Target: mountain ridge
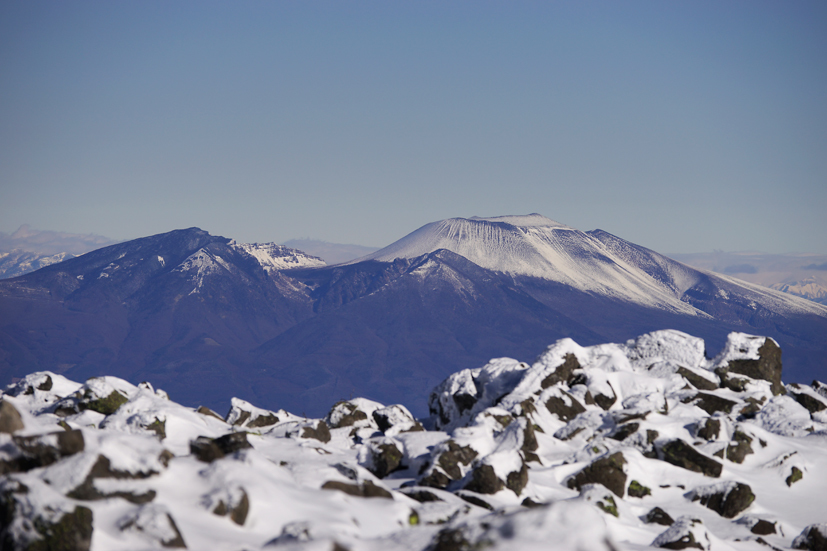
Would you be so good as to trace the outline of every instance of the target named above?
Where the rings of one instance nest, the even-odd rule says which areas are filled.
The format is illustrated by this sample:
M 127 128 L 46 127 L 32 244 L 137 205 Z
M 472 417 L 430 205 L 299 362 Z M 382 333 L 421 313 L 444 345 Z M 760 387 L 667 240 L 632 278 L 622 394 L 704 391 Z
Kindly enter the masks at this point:
M 551 339 L 570 337 L 586 345 L 621 341 L 665 326 L 695 334 L 718 348 L 729 331 L 767 333 L 784 347 L 791 380 L 802 383 L 819 377 L 827 367 L 827 308 L 691 268 L 603 231 L 582 232 L 557 225 L 549 231 L 546 218 L 533 218 L 525 233 L 559 232 L 569 238 L 566 248 L 591 252 L 567 259 L 572 266 L 581 258 L 600 275 L 621 274 L 621 285 L 640 280 L 670 299 L 666 308 L 653 307 L 652 298 L 638 302 L 619 292 L 582 288 L 546 278 L 488 268 L 444 247 L 411 258 L 377 259 L 324 267 L 310 256 L 273 245 L 243 245 L 193 227 L 115 245 L 0 283 L 0 376 L 6 380 L 43 368 L 79 379 L 111 373 L 135 381 L 154 379 L 184 403 L 199 396 L 209 407 L 221 408 L 231 394 L 274 407 L 305 408 L 312 415 L 324 404 L 358 394 L 387 403 L 422 396 L 449 372 L 478 365 L 497 355 L 526 358 L 536 356 Z M 524 233 L 505 219 L 462 221 L 462 225 L 522 241 Z

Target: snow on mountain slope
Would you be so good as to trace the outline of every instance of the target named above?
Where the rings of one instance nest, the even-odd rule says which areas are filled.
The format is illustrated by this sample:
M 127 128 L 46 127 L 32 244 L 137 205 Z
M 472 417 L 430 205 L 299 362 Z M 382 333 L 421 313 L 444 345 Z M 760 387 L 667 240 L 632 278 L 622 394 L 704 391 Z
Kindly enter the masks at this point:
M 204 407 L 186 408 L 147 382 L 136 386 L 116 377 L 93 377 L 80 384 L 52 372 L 34 372 L 0 391 L 0 539 L 4 549 L 73 549 L 85 551 L 152 550 L 170 547 L 222 551 L 280 549 L 288 551 L 512 551 L 630 551 L 655 548 L 725 551 L 768 549 L 824 549 L 827 482 L 827 385 L 781 385 L 780 350 L 772 339 L 732 332 L 720 355 L 707 359 L 704 341 L 679 331 L 650 332 L 622 344 L 579 345 L 569 338 L 555 342 L 531 364 L 506 357 L 454 373 L 435 388 L 430 398 L 431 420 L 415 420 L 406 407 L 357 398 L 335 403 L 324 419 L 310 419 L 281 410 L 271 411 L 234 398 L 224 418 Z
M 33 252 L 15 249 L 7 252 L 0 252 L 0 279 L 10 278 L 34 271 L 43 267 L 58 263 L 76 255 L 64 252 L 50 255 L 45 255 Z
M 325 261 L 320 258 L 306 254 L 302 251 L 273 243 L 250 243 L 244 244 L 230 241 L 230 246 L 243 251 L 257 259 L 264 269 L 269 273 L 282 270 L 306 267 L 320 267 L 326 265 Z
M 453 218 L 428 224 L 388 246 L 359 260 L 391 261 L 396 258 L 415 258 L 439 249 L 446 249 L 462 256 L 484 268 L 517 276 L 537 277 L 565 284 L 579 290 L 670 311 L 704 317 L 710 316 L 683 299 L 684 293 L 700 282 L 714 278 L 730 286 L 738 282 L 694 269 L 644 248 L 634 245 L 600 230 L 583 232 L 536 214 L 521 216 L 506 216 L 490 218 Z M 753 288 L 756 299 L 769 300 L 778 308 L 786 311 L 827 314 L 827 309 L 815 307 L 780 293 Z

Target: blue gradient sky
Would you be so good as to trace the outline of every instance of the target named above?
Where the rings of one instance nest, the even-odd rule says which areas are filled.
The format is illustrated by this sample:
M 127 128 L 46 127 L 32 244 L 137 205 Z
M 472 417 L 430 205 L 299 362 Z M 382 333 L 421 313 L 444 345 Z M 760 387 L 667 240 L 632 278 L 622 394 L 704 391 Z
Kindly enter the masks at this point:
M 128 239 L 192 225 L 243 241 L 282 241 L 298 236 L 381 247 L 430 221 L 449 217 L 537 212 L 583 230 L 600 228 L 662 252 L 739 250 L 827 252 L 827 3 L 823 2 L 748 2 L 128 2 L 0 2 L 0 231 L 12 232 L 20 225 Z

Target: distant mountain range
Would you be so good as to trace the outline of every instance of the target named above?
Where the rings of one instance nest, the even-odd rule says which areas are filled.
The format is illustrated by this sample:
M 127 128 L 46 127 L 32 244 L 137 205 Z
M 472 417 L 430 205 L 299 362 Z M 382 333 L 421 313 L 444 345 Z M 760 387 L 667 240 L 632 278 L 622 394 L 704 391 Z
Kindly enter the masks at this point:
M 734 276 L 745 281 L 758 284 L 808 299 L 821 304 L 827 304 L 827 255 L 797 253 L 783 254 L 772 254 L 752 252 L 742 252 L 730 253 L 721 251 L 710 253 L 684 254 L 670 254 L 671 257 L 695 267 Z
M 0 279 L 4 279 L 18 276 L 90 251 L 114 243 L 111 239 L 102 236 L 91 234 L 76 234 L 61 232 L 36 230 L 27 225 L 22 225 L 13 234 L 6 234 L 0 231 Z
M 827 373 L 827 307 L 773 290 L 693 268 L 599 230 L 583 232 L 536 215 L 479 219 L 451 219 L 426 225 L 392 245 L 348 264 L 326 267 L 321 259 L 278 245 L 245 245 L 192 228 L 116 244 L 0 283 L 0 378 L 5 381 L 45 368 L 78 380 L 107 373 L 135 382 L 151 379 L 183 404 L 197 399 L 218 410 L 234 395 L 266 406 L 319 416 L 334 401 L 360 395 L 385 403 L 425 403 L 429 390 L 453 371 L 483 364 L 492 357 L 505 355 L 530 360 L 557 338 L 570 337 L 585 345 L 623 341 L 649 331 L 670 328 L 697 335 L 718 349 L 730 331 L 766 334 L 783 346 L 786 378 L 803 383 Z

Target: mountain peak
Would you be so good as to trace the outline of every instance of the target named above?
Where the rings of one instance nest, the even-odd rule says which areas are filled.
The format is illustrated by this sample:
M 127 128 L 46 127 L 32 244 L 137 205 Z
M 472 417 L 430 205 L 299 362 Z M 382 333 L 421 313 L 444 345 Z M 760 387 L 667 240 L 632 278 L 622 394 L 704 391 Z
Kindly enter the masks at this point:
M 537 227 L 568 228 L 570 227 L 550 219 L 538 213 L 523 215 L 508 215 L 493 217 L 482 217 L 472 216 L 469 220 L 498 223 L 496 222 L 506 223 L 518 227 Z

